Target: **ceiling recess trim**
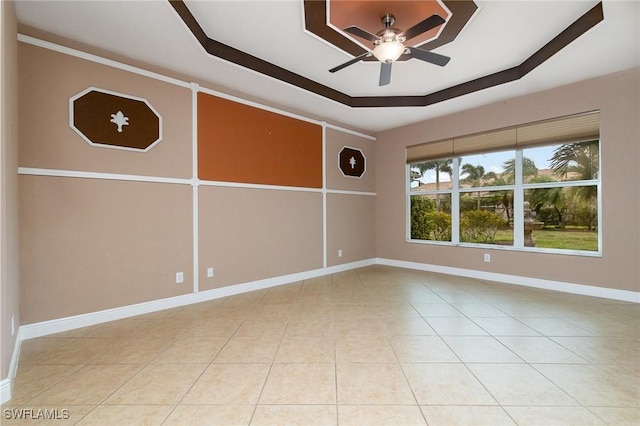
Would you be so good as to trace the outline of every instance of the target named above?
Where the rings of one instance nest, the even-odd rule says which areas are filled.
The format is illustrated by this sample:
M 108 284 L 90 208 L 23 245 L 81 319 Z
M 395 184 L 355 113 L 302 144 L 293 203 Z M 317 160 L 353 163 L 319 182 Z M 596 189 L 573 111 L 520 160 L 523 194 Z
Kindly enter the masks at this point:
M 308 91 L 353 108 L 372 107 L 423 107 L 517 80 L 523 77 L 604 19 L 602 2 L 598 3 L 569 26 L 519 65 L 435 92 L 423 95 L 405 96 L 358 96 L 354 97 L 300 75 L 210 38 L 205 32 L 182 0 L 168 0 L 171 5 L 196 39 L 209 54 Z

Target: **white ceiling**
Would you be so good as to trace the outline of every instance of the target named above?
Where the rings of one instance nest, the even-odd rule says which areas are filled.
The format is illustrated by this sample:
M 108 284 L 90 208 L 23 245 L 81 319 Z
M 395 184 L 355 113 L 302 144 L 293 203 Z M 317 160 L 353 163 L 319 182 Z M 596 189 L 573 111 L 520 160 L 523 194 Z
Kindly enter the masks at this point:
M 273 105 L 283 109 L 371 133 L 557 86 L 639 66 L 640 62 L 640 1 L 603 1 L 604 20 L 520 80 L 424 107 L 352 108 L 207 54 L 193 36 L 167 1 L 21 1 L 16 2 L 18 23 L 122 56 L 191 76 L 198 82 L 211 82 L 217 89 Z M 209 37 L 351 96 L 385 96 L 424 95 L 518 65 L 595 5 L 598 1 L 477 1 L 478 9 L 456 40 L 433 51 L 452 57 L 448 65 L 442 68 L 415 59 L 393 65 L 391 85 L 378 87 L 379 64 L 375 62 L 360 62 L 332 75 L 327 70 L 351 59 L 350 55 L 305 30 L 302 0 L 271 1 L 186 1 L 187 5 Z

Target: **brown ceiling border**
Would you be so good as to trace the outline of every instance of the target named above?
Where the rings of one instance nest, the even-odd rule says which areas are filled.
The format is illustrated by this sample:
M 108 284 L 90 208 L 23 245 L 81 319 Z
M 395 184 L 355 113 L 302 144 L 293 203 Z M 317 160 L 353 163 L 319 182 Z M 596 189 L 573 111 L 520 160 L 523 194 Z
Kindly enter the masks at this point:
M 350 107 L 423 107 L 520 79 L 604 19 L 602 1 L 597 4 L 549 42 L 519 65 L 514 67 L 435 92 L 426 95 L 404 96 L 375 96 L 353 97 L 232 47 L 212 39 L 206 34 L 186 5 L 183 0 L 169 0 L 171 5 L 185 24 L 205 50 L 212 55 L 319 95 Z M 323 0 L 316 3 L 325 3 Z

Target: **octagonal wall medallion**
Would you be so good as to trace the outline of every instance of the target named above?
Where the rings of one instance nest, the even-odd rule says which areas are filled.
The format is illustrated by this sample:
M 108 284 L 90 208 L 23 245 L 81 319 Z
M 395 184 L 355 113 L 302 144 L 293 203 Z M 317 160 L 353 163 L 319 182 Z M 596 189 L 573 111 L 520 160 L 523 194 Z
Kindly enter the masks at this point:
M 162 118 L 149 102 L 145 99 L 94 87 L 90 87 L 69 99 L 70 127 L 92 146 L 121 149 L 142 152 L 147 152 L 162 140 Z
M 339 154 L 339 167 L 343 175 L 347 177 L 361 178 L 366 172 L 366 159 L 361 149 L 344 146 Z

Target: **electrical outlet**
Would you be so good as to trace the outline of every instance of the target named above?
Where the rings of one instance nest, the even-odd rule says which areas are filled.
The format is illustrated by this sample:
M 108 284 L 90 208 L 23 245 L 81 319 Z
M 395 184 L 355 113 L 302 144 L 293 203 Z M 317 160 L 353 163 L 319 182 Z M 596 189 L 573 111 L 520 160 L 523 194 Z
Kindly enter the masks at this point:
M 177 272 L 176 275 L 176 283 L 183 283 L 184 279 L 184 277 L 183 272 Z
M 11 335 L 14 336 L 15 334 L 15 315 L 12 315 L 11 318 Z
M 484 256 L 484 262 L 488 262 L 487 263 L 491 261 L 491 255 L 489 253 L 485 253 Z
M 207 276 L 208 278 L 213 277 L 214 273 L 214 269 L 212 267 L 208 267 L 210 268 L 207 268 Z
M 343 253 L 342 249 L 339 249 L 338 252 L 338 257 L 342 257 Z

